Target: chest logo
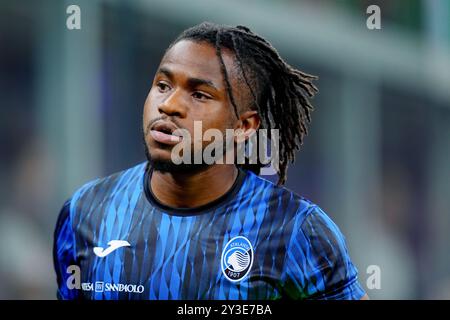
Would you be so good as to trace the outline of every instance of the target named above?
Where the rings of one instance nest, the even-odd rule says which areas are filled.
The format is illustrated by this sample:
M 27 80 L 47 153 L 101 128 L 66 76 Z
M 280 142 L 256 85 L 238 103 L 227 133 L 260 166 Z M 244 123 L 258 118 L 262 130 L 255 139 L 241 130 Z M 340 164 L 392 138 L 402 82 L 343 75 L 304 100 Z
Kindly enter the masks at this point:
M 248 274 L 252 266 L 254 257 L 253 249 L 252 245 L 246 237 L 238 236 L 233 238 L 227 243 L 222 252 L 221 261 L 221 265 L 223 273 L 227 279 L 233 282 L 237 282 L 243 280 Z
M 95 254 L 97 256 L 102 258 L 108 255 L 117 249 L 122 247 L 129 246 L 131 245 L 126 241 L 122 240 L 112 240 L 108 242 L 108 247 L 105 249 L 101 247 L 94 247 L 93 250 Z

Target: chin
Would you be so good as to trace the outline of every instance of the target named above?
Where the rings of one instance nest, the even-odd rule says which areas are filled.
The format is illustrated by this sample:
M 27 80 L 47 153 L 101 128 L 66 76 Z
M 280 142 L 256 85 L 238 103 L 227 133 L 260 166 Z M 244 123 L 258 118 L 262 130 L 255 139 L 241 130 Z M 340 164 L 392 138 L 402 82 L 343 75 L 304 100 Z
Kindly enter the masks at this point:
M 145 154 L 149 163 L 151 168 L 156 171 L 167 173 L 191 173 L 200 172 L 208 168 L 210 165 L 204 163 L 198 164 L 193 164 L 194 160 L 194 155 L 192 155 L 191 162 L 190 164 L 185 163 L 177 164 L 173 163 L 171 156 L 173 146 L 165 145 L 157 143 L 156 147 L 153 142 L 147 143 L 144 139 Z M 202 153 L 202 150 L 198 151 Z
M 153 169 L 153 170 L 165 173 L 193 173 L 202 171 L 208 168 L 210 166 L 206 164 L 178 164 L 180 165 L 175 164 L 170 160 L 158 160 L 149 158 L 150 165 Z

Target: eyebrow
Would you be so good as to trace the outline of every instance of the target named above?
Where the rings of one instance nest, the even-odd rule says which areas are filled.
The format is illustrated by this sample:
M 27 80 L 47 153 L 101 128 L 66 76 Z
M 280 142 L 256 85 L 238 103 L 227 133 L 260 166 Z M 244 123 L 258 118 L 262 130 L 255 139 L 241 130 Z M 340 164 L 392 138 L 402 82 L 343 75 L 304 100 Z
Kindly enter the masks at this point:
M 219 91 L 217 87 L 212 81 L 205 79 L 191 77 L 187 79 L 188 86 L 193 87 L 204 85 L 211 87 L 216 90 Z M 157 72 L 165 75 L 169 78 L 172 79 L 174 75 L 173 76 L 173 72 L 168 69 L 164 67 L 160 67 Z

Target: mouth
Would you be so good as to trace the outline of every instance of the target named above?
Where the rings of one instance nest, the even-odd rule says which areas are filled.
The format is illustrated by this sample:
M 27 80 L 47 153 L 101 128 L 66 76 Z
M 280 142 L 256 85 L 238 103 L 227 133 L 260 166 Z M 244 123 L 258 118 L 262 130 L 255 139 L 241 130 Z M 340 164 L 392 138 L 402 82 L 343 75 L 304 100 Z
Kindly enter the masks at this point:
M 151 127 L 150 134 L 154 140 L 160 143 L 169 145 L 173 145 L 177 144 L 183 140 L 181 136 L 174 134 L 174 131 L 179 128 L 170 122 L 160 121 L 156 121 Z

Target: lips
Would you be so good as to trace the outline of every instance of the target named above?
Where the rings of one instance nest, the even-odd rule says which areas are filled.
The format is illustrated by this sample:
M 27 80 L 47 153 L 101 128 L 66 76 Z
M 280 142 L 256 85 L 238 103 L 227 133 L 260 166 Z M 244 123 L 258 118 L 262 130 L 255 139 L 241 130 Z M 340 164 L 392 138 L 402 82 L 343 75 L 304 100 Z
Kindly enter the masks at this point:
M 152 126 L 150 132 L 150 134 L 154 140 L 160 143 L 172 145 L 174 145 L 178 143 L 182 140 L 182 137 L 177 135 L 172 134 L 178 127 L 172 123 L 170 122 L 160 121 L 156 121 Z

